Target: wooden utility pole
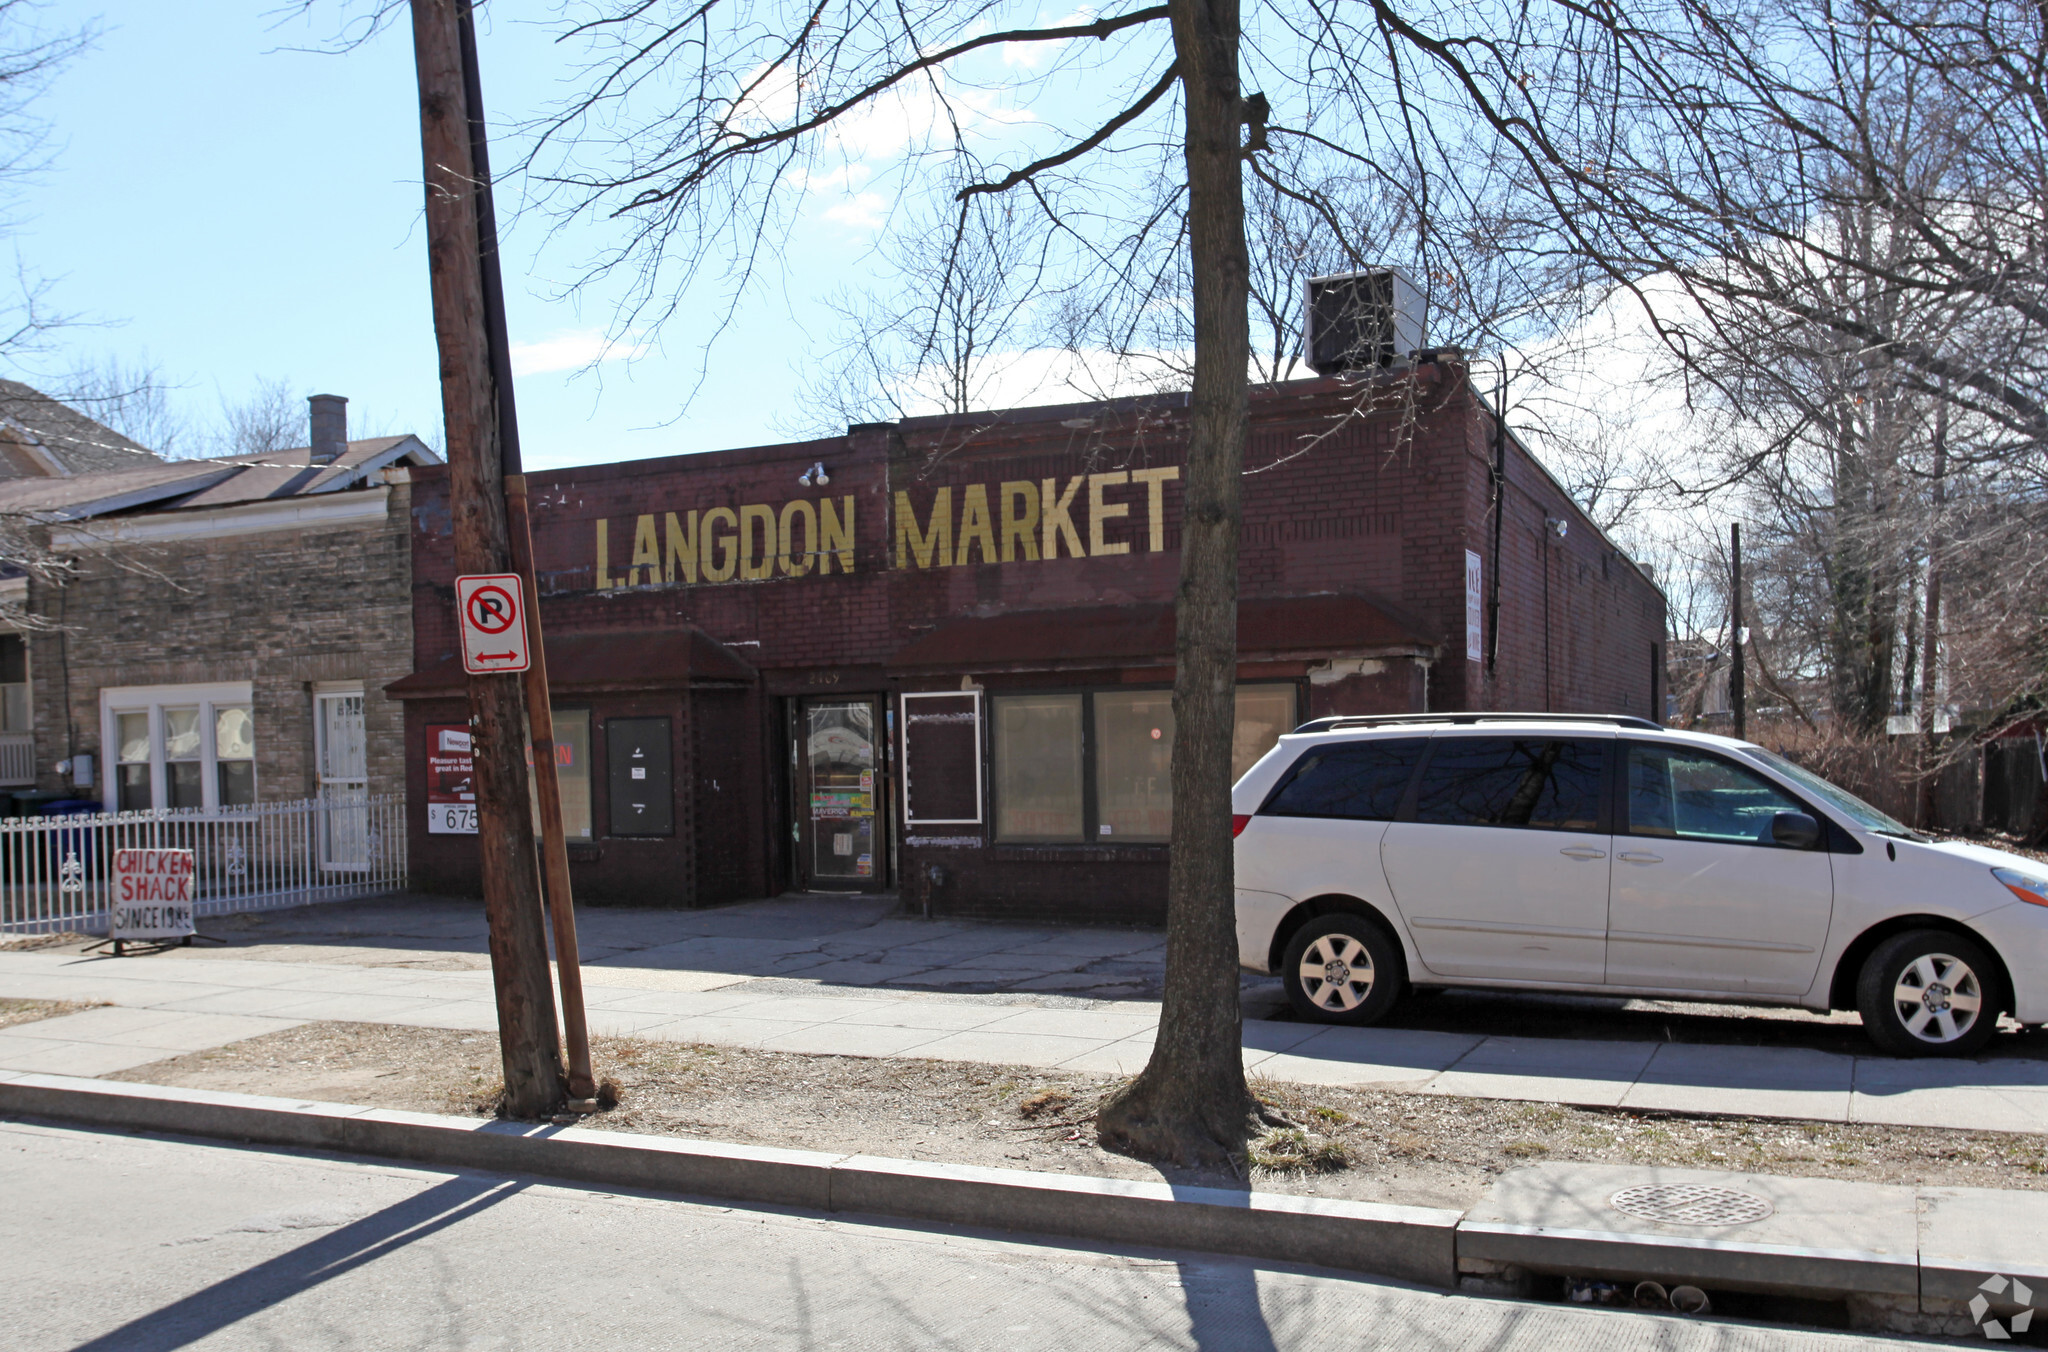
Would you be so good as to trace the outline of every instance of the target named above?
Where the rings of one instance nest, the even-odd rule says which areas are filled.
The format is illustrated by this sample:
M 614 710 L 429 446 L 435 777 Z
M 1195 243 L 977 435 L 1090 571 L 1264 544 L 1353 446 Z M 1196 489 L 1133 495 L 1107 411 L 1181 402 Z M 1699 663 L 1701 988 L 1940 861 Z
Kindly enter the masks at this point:
M 502 470 L 498 392 L 492 371 L 478 228 L 479 195 L 463 69 L 461 28 L 467 0 L 411 0 L 420 103 L 432 309 L 439 357 L 457 573 L 468 575 L 513 571 Z M 563 1097 L 563 1076 L 540 902 L 525 760 L 527 714 L 522 683 L 508 674 L 468 677 L 479 833 L 478 846 L 498 1013 L 507 1115 L 532 1118 L 553 1112 Z M 529 592 L 524 602 L 530 615 L 537 599 Z
M 1739 524 L 1731 524 L 1731 642 L 1730 696 L 1734 736 L 1739 739 L 1746 738 L 1746 690 L 1743 649 L 1742 589 L 1743 585 L 1740 528 Z
M 548 915 L 552 924 L 568 1058 L 568 1092 L 573 1099 L 586 1102 L 596 1093 L 580 974 L 580 960 L 561 808 L 551 704 L 531 535 L 529 501 L 522 463 L 487 138 L 471 0 L 454 0 L 458 17 L 465 105 L 468 117 L 486 341 L 497 404 L 500 455 L 511 560 L 526 592 L 525 619 L 531 661 L 523 679 L 540 822 Z

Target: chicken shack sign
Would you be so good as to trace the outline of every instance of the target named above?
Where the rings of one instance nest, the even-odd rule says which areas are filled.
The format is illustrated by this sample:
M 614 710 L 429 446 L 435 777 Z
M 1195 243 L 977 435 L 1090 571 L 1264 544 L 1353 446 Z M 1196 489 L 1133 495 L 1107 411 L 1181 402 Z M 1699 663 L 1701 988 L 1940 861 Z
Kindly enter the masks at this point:
M 1165 487 L 1180 477 L 1179 467 L 1170 466 L 1042 479 L 956 485 L 893 494 L 893 567 L 918 569 L 1162 552 L 1166 543 Z M 629 550 L 622 530 L 616 546 L 610 520 L 598 519 L 595 524 L 595 585 L 599 589 L 757 580 L 855 572 L 854 496 L 848 497 L 638 515 L 631 524 Z
M 157 940 L 192 936 L 195 932 L 193 908 L 194 851 L 183 849 L 120 849 L 113 852 L 111 938 L 117 940 Z

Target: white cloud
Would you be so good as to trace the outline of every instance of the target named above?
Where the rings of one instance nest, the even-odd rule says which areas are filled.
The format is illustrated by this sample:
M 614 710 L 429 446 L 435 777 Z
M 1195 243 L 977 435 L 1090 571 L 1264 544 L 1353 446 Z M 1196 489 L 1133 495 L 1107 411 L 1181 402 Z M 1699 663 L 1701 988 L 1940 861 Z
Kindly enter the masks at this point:
M 649 345 L 632 337 L 612 339 L 599 328 L 563 331 L 543 340 L 512 344 L 511 362 L 514 375 L 531 375 L 579 369 L 603 362 L 634 359 L 648 352 Z
M 862 192 L 827 208 L 823 213 L 825 219 L 857 228 L 878 229 L 886 219 L 887 199 L 877 192 Z

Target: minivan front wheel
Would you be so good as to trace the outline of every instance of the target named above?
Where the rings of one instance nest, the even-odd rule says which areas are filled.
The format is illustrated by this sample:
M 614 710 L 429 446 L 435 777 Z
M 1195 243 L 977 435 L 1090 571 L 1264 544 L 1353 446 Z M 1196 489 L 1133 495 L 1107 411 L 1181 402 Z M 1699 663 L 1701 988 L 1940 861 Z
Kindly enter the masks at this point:
M 1400 954 L 1393 940 L 1378 926 L 1354 914 L 1331 914 L 1311 920 L 1290 938 L 1282 957 L 1281 974 L 1290 1002 L 1306 1019 L 1364 1026 L 1383 1018 L 1400 997 L 1405 980 Z
M 1949 931 L 1921 930 L 1899 934 L 1881 943 L 1864 964 L 1858 984 L 1858 1007 L 1867 1034 L 1879 1048 L 1896 1056 L 1968 1056 L 1980 1050 L 1995 1033 L 2003 999 L 1995 962 L 1975 940 Z

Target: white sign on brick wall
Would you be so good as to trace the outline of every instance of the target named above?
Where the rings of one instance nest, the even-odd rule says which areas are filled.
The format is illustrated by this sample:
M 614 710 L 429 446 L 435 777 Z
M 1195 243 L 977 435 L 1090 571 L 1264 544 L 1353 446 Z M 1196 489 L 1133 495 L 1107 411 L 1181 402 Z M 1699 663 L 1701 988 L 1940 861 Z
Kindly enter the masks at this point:
M 1482 616 L 1483 570 L 1480 554 L 1467 549 L 1465 558 L 1466 658 L 1471 661 L 1478 661 L 1483 659 L 1483 627 Z

